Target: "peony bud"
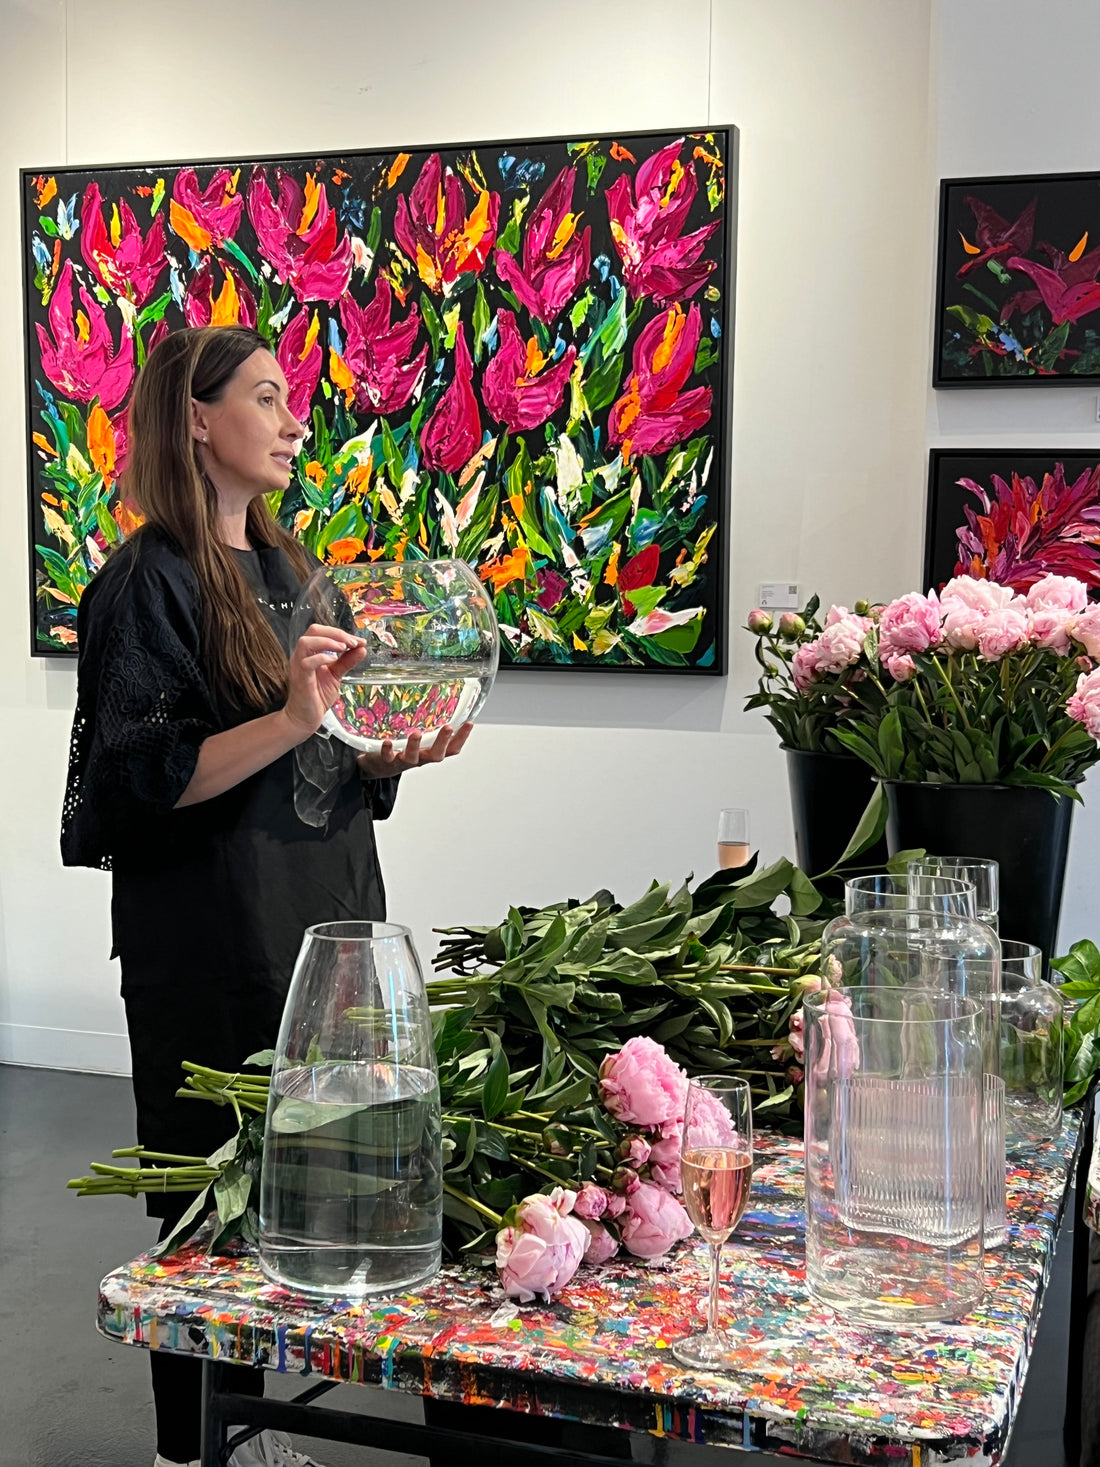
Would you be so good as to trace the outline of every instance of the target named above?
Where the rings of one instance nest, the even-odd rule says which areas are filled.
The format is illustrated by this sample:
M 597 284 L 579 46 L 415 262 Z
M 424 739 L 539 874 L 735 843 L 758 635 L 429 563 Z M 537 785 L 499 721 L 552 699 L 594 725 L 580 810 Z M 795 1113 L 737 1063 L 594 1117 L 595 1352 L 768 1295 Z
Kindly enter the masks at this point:
M 770 631 L 773 626 L 773 619 L 767 611 L 761 608 L 757 608 L 750 612 L 747 621 L 748 630 L 758 635 L 762 635 Z
M 871 603 L 865 599 L 858 599 L 854 605 L 853 610 L 857 615 L 866 616 L 870 613 L 871 607 Z
M 779 619 L 778 626 L 779 635 L 787 639 L 794 639 L 802 635 L 806 628 L 804 620 L 797 612 L 783 612 Z

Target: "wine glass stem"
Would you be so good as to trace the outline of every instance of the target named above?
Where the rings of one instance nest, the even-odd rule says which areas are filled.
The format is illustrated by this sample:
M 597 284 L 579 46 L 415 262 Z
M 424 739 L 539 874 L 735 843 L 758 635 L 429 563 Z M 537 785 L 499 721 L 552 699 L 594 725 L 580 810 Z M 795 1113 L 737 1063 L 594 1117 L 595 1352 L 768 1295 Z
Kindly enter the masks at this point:
M 718 1334 L 719 1303 L 720 1291 L 720 1262 L 722 1243 L 711 1244 L 711 1262 L 707 1333 L 712 1336 Z

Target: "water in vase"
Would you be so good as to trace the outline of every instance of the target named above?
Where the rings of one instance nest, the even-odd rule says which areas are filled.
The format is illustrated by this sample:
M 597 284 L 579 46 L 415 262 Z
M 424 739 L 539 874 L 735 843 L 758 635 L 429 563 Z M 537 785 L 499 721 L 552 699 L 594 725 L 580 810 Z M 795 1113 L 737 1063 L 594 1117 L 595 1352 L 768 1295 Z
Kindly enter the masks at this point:
M 382 1063 L 342 1062 L 290 1068 L 275 1075 L 267 1120 L 261 1199 L 260 1260 L 266 1276 L 296 1292 L 354 1299 L 413 1287 L 431 1277 L 440 1266 L 442 1173 L 439 1090 L 435 1074 L 429 1070 Z
M 363 751 L 377 752 L 385 740 L 392 740 L 396 749 L 403 749 L 410 734 L 420 732 L 423 748 L 430 747 L 441 727 L 449 725 L 456 730 L 479 711 L 494 677 L 481 663 L 428 659 L 423 661 L 400 661 L 356 668 L 341 680 L 341 694 L 324 720 L 329 729 Z

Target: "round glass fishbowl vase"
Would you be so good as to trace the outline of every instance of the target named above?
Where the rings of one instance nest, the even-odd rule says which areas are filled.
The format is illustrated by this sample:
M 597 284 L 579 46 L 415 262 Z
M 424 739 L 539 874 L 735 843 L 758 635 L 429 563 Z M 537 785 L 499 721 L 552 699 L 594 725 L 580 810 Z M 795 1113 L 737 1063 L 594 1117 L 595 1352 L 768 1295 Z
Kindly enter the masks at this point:
M 319 568 L 302 588 L 292 614 L 291 633 L 294 642 L 313 624 L 335 626 L 364 638 L 364 659 L 341 680 L 340 695 L 324 719 L 324 730 L 361 751 L 377 752 L 387 740 L 400 752 L 412 734 L 421 734 L 421 748 L 429 748 L 444 725 L 456 729 L 479 716 L 494 680 L 499 662 L 499 632 L 493 606 L 480 581 L 466 562 L 457 559 L 370 563 Z

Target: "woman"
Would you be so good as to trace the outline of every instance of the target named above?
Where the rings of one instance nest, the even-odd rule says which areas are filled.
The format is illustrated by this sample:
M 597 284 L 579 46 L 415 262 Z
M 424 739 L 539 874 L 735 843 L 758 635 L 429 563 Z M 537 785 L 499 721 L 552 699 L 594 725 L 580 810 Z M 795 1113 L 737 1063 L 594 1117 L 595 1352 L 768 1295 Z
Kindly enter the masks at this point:
M 176 331 L 154 348 L 137 382 L 128 415 L 130 445 L 125 487 L 146 521 L 89 584 L 80 605 L 78 696 L 62 825 L 63 861 L 112 869 L 113 955 L 120 957 L 140 1142 L 152 1151 L 207 1156 L 232 1133 L 232 1116 L 221 1108 L 176 1099 L 185 1058 L 236 1071 L 250 1054 L 273 1044 L 304 927 L 333 919 L 384 919 L 385 897 L 371 823 L 392 809 L 399 773 L 459 753 L 470 731 L 445 729 L 423 754 L 414 735 L 403 753 L 359 754 L 315 736 L 345 674 L 363 657 L 363 641 L 344 629 L 314 625 L 290 648 L 289 621 L 298 590 L 316 564 L 271 517 L 264 496 L 288 488 L 305 429 L 288 409 L 285 375 L 259 335 L 242 326 Z M 156 1467 L 190 1463 L 199 1456 L 200 1362 L 151 1353 L 158 1436 Z M 265 1432 L 266 1441 L 237 1449 L 235 1463 L 306 1462 Z M 191 1199 L 166 1196 L 148 1200 L 165 1238 Z M 243 1369 L 241 1391 L 262 1392 L 262 1373 Z

